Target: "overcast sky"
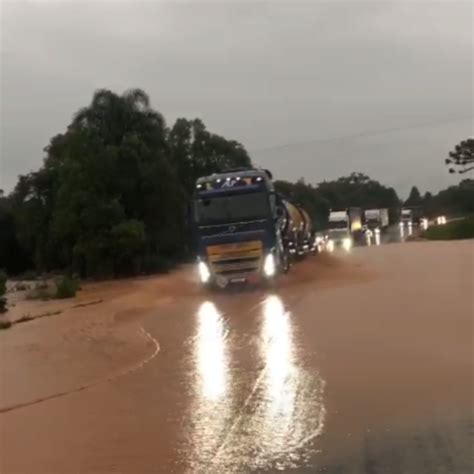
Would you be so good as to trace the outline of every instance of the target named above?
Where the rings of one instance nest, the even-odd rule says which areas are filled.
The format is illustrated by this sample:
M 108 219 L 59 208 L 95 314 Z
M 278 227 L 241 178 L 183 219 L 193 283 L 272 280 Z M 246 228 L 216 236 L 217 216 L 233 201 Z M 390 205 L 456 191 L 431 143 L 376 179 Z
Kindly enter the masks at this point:
M 437 190 L 460 180 L 448 174 L 442 161 L 457 142 L 473 133 L 473 2 L 389 1 L 237 2 L 90 1 L 24 2 L 19 0 L 1 3 L 1 153 L 0 188 L 11 190 L 19 174 L 35 170 L 41 165 L 44 147 L 54 134 L 64 131 L 76 110 L 89 103 L 95 88 L 109 88 L 119 93 L 130 87 L 142 87 L 151 97 L 152 105 L 164 115 L 169 125 L 179 116 L 202 118 L 210 130 L 243 143 L 257 164 L 270 168 L 279 179 L 296 179 L 302 176 L 312 184 L 360 170 L 395 188 L 404 196 L 414 183 L 422 190 Z

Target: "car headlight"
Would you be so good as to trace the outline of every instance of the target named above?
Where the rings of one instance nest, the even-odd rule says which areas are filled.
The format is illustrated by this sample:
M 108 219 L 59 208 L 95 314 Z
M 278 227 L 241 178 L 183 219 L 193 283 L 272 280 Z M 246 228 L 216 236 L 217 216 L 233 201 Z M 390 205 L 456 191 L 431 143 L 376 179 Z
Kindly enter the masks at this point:
M 344 238 L 342 243 L 345 250 L 350 250 L 350 249 L 352 246 L 352 239 L 348 238 Z
M 211 275 L 207 264 L 201 261 L 200 261 L 198 265 L 199 274 L 201 279 L 202 284 L 203 283 L 207 283 L 209 280 Z
M 263 269 L 264 275 L 267 277 L 273 277 L 275 274 L 276 269 L 274 256 L 270 253 L 265 257 Z
M 333 240 L 329 240 L 327 243 L 327 245 L 328 251 L 332 252 L 334 249 L 334 245 L 335 245 Z

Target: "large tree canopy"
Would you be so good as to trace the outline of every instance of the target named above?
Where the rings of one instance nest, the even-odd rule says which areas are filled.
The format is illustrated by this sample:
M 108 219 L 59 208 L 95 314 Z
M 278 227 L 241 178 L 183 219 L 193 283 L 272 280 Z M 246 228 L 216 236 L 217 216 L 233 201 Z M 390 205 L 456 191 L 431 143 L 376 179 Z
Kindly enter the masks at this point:
M 197 119 L 191 121 L 183 118 L 179 118 L 169 132 L 169 144 L 171 156 L 180 180 L 187 192 L 191 193 L 196 179 L 201 176 L 238 167 L 251 167 L 251 161 L 246 151 L 241 144 L 235 141 L 230 141 L 218 135 L 208 132 L 201 120 Z
M 149 98 L 143 90 L 133 89 L 120 95 L 108 90 L 97 90 L 90 104 L 77 112 L 66 131 L 53 137 L 45 149 L 46 155 L 43 166 L 36 172 L 21 177 L 12 194 L 6 200 L 9 211 L 0 213 L 0 220 L 4 221 L 7 229 L 15 227 L 13 244 L 10 229 L 5 236 L 1 235 L 3 250 L 17 244 L 38 269 L 70 268 L 84 275 L 103 275 L 155 270 L 166 264 L 167 259 L 178 257 L 187 246 L 189 236 L 185 228 L 187 201 L 196 178 L 202 174 L 216 172 L 226 168 L 251 164 L 248 154 L 240 144 L 208 132 L 201 121 L 179 119 L 171 130 L 167 130 L 163 116 L 151 108 Z

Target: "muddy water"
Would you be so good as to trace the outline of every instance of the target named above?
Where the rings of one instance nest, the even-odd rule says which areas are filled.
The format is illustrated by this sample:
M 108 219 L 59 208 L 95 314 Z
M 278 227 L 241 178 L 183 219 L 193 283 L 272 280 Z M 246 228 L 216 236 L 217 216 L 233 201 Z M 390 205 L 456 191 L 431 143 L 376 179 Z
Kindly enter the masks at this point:
M 186 267 L 168 276 L 94 286 L 89 294 L 104 301 L 98 305 L 67 310 L 60 315 L 20 325 L 0 335 L 1 368 L 0 413 L 0 471 L 4 472 L 235 472 L 291 470 L 306 472 L 472 472 L 472 322 L 473 244 L 468 242 L 454 243 L 415 243 L 356 249 L 352 253 L 309 260 L 298 265 L 274 289 L 207 293 L 197 288 L 194 271 Z

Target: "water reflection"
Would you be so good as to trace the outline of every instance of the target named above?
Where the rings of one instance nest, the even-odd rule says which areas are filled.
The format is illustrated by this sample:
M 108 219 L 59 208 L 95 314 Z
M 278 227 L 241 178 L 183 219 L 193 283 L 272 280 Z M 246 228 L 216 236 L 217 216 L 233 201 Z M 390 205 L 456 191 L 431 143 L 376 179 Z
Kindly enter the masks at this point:
M 370 247 L 372 244 L 372 232 L 371 230 L 367 230 L 365 233 L 366 243 L 366 245 Z
M 380 229 L 377 228 L 373 233 L 370 229 L 366 231 L 365 235 L 366 237 L 366 245 L 369 246 L 373 245 L 373 244 L 377 246 L 381 245 L 381 234 Z
M 303 457 L 310 452 L 309 441 L 322 433 L 325 415 L 325 410 L 322 397 L 324 385 L 316 370 L 311 373 L 305 371 L 299 358 L 293 316 L 285 307 L 280 297 L 276 295 L 269 295 L 263 303 L 263 318 L 261 332 L 261 356 L 265 364 L 258 407 L 253 418 L 252 429 L 254 439 L 249 440 L 257 449 L 250 463 L 253 469 L 266 469 L 270 468 L 283 469 L 297 466 Z
M 293 365 L 293 352 L 292 329 L 289 314 L 285 309 L 281 300 L 278 296 L 272 295 L 265 300 L 263 308 L 263 314 L 264 318 L 262 331 L 263 337 L 262 354 L 266 364 L 266 397 L 268 401 L 268 407 L 271 415 L 279 415 L 284 416 L 290 414 L 293 408 L 295 392 L 291 375 L 295 369 Z
M 225 342 L 226 331 L 222 317 L 217 310 L 216 306 L 211 302 L 204 302 L 200 307 L 198 313 L 198 332 L 196 342 L 196 351 L 197 371 L 200 377 L 200 388 L 202 395 L 205 399 L 215 401 L 222 397 L 226 394 L 228 379 L 227 367 L 228 363 L 228 359 Z
M 381 232 L 377 229 L 375 233 L 375 245 L 379 246 L 381 243 Z
M 400 232 L 400 237 L 401 241 L 404 241 L 405 237 L 405 227 L 403 223 L 402 222 L 399 224 Z
M 307 371 L 301 359 L 304 353 L 295 326 L 295 318 L 277 295 L 271 295 L 266 297 L 246 329 L 240 324 L 238 334 L 233 333 L 232 350 L 228 347 L 229 341 L 226 319 L 243 317 L 239 311 L 228 314 L 225 320 L 214 304 L 209 302 L 202 304 L 197 314 L 197 333 L 194 343 L 194 353 L 196 374 L 195 401 L 190 414 L 193 450 L 190 468 L 192 472 L 246 472 L 256 470 L 270 470 L 294 468 L 300 465 L 304 459 L 314 455 L 315 446 L 311 441 L 322 433 L 326 414 L 323 399 L 324 383 L 314 365 Z
M 196 312 L 196 335 L 193 341 L 191 380 L 193 384 L 191 388 L 195 398 L 186 421 L 192 425 L 191 438 L 186 444 L 185 452 L 192 444 L 192 454 L 188 460 L 191 472 L 210 472 L 210 466 L 215 455 L 225 438 L 232 415 L 231 407 L 232 399 L 229 387 L 229 366 L 228 331 L 226 321 L 213 302 L 203 302 Z
M 400 222 L 399 226 L 400 228 L 400 238 L 402 242 L 405 241 L 406 237 L 408 236 L 412 236 L 413 234 L 413 223 L 411 222 L 406 223 Z

